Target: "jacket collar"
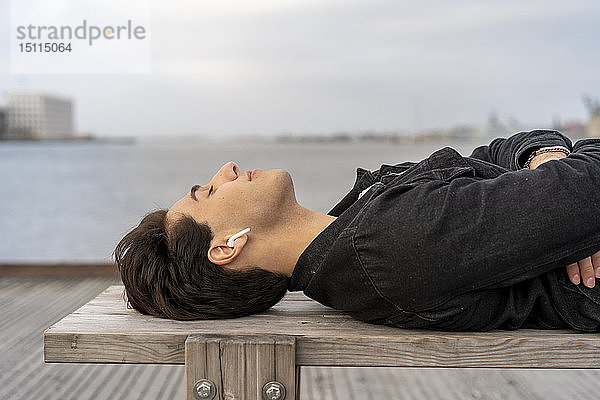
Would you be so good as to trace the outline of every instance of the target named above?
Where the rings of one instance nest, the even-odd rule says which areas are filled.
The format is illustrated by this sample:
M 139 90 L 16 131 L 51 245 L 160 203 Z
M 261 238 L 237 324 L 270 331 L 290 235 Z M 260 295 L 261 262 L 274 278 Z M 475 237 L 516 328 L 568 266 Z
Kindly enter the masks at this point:
M 368 200 L 369 196 L 361 196 L 359 199 L 359 193 L 377 181 L 371 172 L 362 168 L 357 168 L 357 175 L 354 186 L 338 204 L 326 214 L 336 216 L 336 220 L 329 224 L 307 247 L 300 256 L 293 271 L 288 287 L 288 291 L 297 291 L 304 290 L 323 261 L 326 255 L 330 250 L 344 229 L 349 226 L 358 211 Z M 347 209 L 354 209 L 356 212 L 351 211 L 344 213 Z

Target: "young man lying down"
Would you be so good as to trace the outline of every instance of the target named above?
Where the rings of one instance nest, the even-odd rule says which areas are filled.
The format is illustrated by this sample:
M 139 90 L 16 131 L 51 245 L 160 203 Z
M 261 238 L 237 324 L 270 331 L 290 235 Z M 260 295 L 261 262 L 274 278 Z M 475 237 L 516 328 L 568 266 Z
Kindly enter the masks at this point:
M 233 318 L 261 312 L 276 304 L 287 291 L 302 291 L 314 300 L 366 322 L 405 328 L 462 331 L 526 328 L 600 331 L 600 285 L 595 285 L 595 278 L 600 277 L 600 139 L 586 138 L 575 143 L 557 130 L 535 130 L 495 139 L 464 157 L 451 147 L 444 147 L 418 163 L 408 161 L 393 165 L 384 164 L 374 172 L 359 167 L 353 188 L 326 214 L 310 210 L 297 203 L 290 173 L 280 169 L 243 171 L 235 162 L 225 163 L 209 182 L 193 186 L 170 209 L 151 212 L 116 245 L 115 257 L 130 305 L 142 313 L 179 320 Z

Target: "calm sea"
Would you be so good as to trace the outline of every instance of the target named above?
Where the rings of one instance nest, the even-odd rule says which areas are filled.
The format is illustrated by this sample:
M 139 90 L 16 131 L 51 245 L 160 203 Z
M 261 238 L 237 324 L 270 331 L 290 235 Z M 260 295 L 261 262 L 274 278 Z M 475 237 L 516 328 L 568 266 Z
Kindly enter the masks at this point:
M 488 141 L 483 139 L 471 141 L 410 144 L 356 143 L 288 143 L 252 144 L 237 142 L 224 144 L 216 143 L 207 144 L 199 140 L 169 142 L 163 141 L 146 141 L 133 144 L 113 144 L 90 142 L 0 142 L 0 262 L 109 261 L 115 245 L 126 232 L 137 224 L 146 212 L 159 208 L 167 208 L 187 191 L 192 184 L 206 184 L 224 162 L 234 160 L 242 170 L 282 168 L 290 172 L 293 179 L 297 201 L 306 208 L 326 213 L 331 209 L 353 185 L 357 167 L 376 169 L 383 163 L 392 164 L 408 161 L 419 161 L 438 149 L 447 146 L 453 147 L 463 155 L 469 155 L 473 148 Z

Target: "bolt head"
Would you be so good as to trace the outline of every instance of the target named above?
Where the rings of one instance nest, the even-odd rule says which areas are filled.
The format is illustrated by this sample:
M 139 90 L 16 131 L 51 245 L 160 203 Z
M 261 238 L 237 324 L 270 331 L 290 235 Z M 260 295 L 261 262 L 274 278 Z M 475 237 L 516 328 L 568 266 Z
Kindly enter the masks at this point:
M 262 392 L 263 396 L 263 400 L 284 400 L 286 396 L 286 389 L 284 385 L 277 381 L 271 381 L 264 384 Z
M 273 386 L 267 388 L 266 393 L 269 399 L 270 400 L 279 400 L 281 396 L 281 392 L 279 388 L 279 387 L 273 385 Z
M 195 398 L 203 400 L 211 400 L 215 398 L 216 392 L 216 388 L 210 380 L 206 379 L 202 379 L 197 381 L 194 387 L 195 393 Z
M 208 383 L 204 382 L 197 387 L 197 392 L 199 396 L 205 398 L 209 396 L 211 390 L 211 386 Z

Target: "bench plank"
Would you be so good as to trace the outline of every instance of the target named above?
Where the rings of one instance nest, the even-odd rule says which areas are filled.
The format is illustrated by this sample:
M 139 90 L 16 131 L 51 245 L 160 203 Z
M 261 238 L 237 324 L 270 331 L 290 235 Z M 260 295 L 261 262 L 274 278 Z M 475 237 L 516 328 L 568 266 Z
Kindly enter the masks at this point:
M 236 319 L 189 321 L 167 320 L 144 315 L 132 309 L 127 309 L 122 297 L 123 285 L 113 285 L 85 305 L 44 331 L 44 356 L 46 362 L 125 363 L 154 363 L 183 364 L 185 360 L 185 340 L 192 334 L 221 334 L 258 337 L 277 335 L 296 337 L 296 365 L 331 366 L 461 367 L 600 368 L 600 335 L 593 333 L 583 333 L 572 330 L 536 330 L 526 329 L 513 331 L 499 330 L 487 332 L 440 332 L 428 330 L 408 330 L 360 322 L 339 311 L 323 306 L 299 292 L 287 293 L 283 300 L 266 312 Z

